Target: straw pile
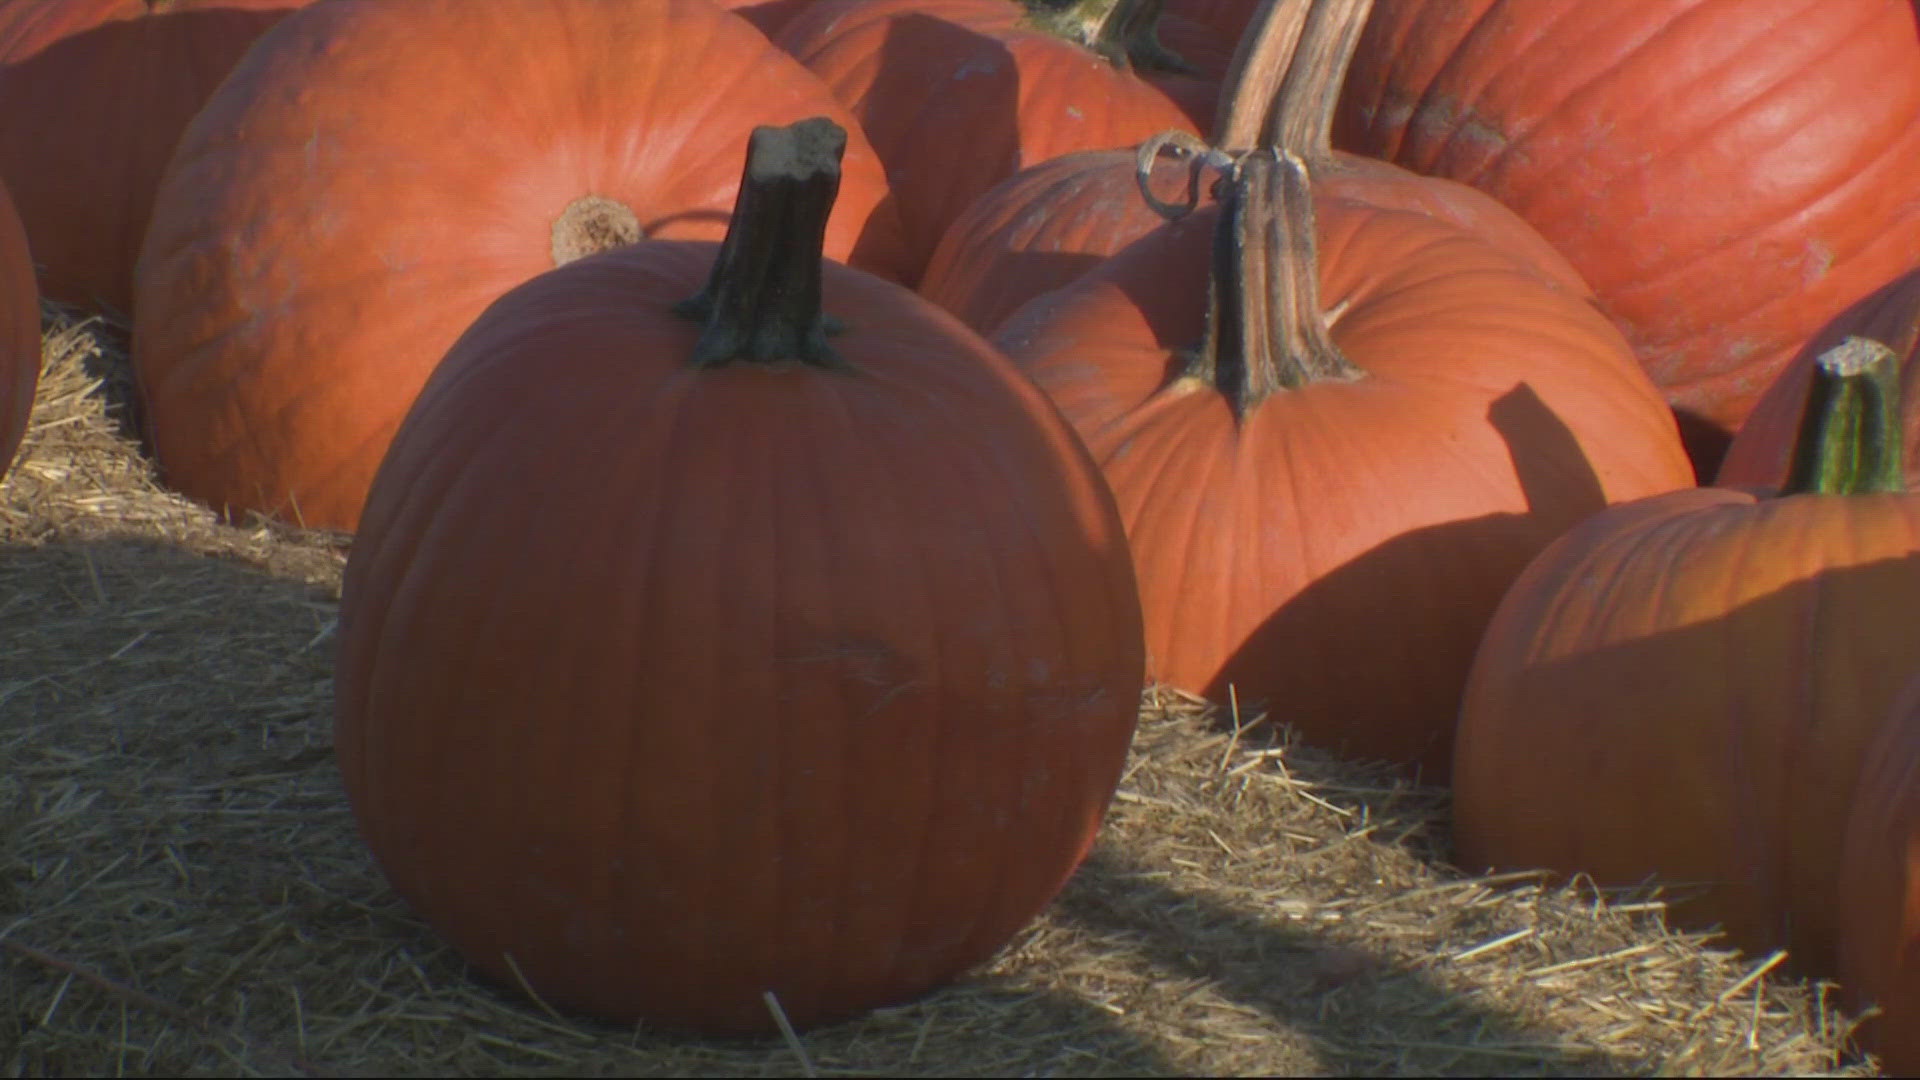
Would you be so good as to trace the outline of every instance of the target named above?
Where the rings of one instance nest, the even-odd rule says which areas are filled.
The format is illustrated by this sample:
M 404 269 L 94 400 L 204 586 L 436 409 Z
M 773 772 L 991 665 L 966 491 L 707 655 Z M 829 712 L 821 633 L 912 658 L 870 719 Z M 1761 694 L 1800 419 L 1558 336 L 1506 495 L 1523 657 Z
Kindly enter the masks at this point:
M 1868 1075 L 1823 987 L 1784 980 L 1774 958 L 1737 957 L 1664 927 L 1658 899 L 1549 885 L 1530 875 L 1468 880 L 1444 866 L 1445 794 L 1289 745 L 1258 717 L 1241 717 L 1237 734 L 1197 703 L 1163 692 L 1148 697 L 1134 759 L 1096 854 L 1052 910 L 971 980 L 925 1001 L 785 1042 L 718 1044 L 579 1021 L 470 980 L 461 963 L 392 897 L 358 841 L 331 760 L 331 638 L 346 538 L 263 527 L 232 528 L 160 488 L 128 431 L 126 366 L 117 330 L 50 311 L 44 382 L 22 462 L 0 489 L 0 1073 L 39 1074 L 728 1075 L 1509 1074 Z

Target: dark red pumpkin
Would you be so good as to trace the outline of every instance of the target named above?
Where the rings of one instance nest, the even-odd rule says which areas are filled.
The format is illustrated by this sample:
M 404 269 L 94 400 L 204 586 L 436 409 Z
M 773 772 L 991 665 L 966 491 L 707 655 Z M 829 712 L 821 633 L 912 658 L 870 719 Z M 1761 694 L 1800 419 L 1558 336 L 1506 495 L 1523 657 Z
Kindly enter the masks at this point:
M 6 474 L 25 434 L 38 381 L 40 365 L 39 299 L 24 229 L 4 186 L 0 183 L 0 478 Z
M 977 335 L 901 287 L 819 257 L 831 178 L 820 121 L 795 125 L 785 165 L 773 136 L 760 134 L 726 245 L 657 241 L 606 253 L 542 275 L 502 297 L 460 338 L 419 397 L 379 471 L 347 569 L 341 612 L 336 749 L 361 831 L 397 890 L 481 970 L 567 1008 L 715 1033 L 772 1033 L 765 991 L 803 1028 L 916 996 L 991 955 L 1053 896 L 1089 847 L 1124 762 L 1142 685 L 1141 617 L 1121 525 L 1096 468 L 1047 399 Z
M 1730 945 L 1760 952 L 1786 947 L 1795 971 L 1831 977 L 1845 910 L 1836 891 L 1845 824 L 1868 746 L 1920 659 L 1920 496 L 1902 490 L 1894 356 L 1882 346 L 1854 339 L 1823 356 L 1820 392 L 1810 400 L 1793 481 L 1779 494 L 1717 488 L 1688 489 L 1612 508 L 1568 533 L 1528 566 L 1501 605 L 1478 652 L 1461 712 L 1454 778 L 1454 833 L 1458 860 L 1468 870 L 1546 868 L 1618 887 L 1655 879 L 1670 886 L 1669 911 L 1679 925 L 1723 927 Z
M 1134 145 L 1164 129 L 1190 130 L 1190 121 L 1166 94 L 1092 51 L 1029 25 L 1021 5 L 1005 0 L 816 0 L 775 39 L 816 73 L 853 112 L 884 162 L 899 205 L 917 278 L 949 224 L 982 192 L 1023 168 L 1074 151 Z
M 254 510 L 314 526 L 352 529 L 385 445 L 431 368 L 482 308 L 513 285 L 587 251 L 640 238 L 719 238 L 739 175 L 731 154 L 753 125 L 827 114 L 854 123 L 816 79 L 741 19 L 704 0 L 610 3 L 593 0 L 339 0 L 303 9 L 264 37 L 191 125 L 163 183 L 140 268 L 132 355 L 154 451 L 169 483 L 231 515 Z M 901 241 L 878 158 L 854 135 L 846 184 L 826 241 L 830 256 L 895 269 Z
M 1428 174 L 1470 182 L 1517 211 L 1569 257 L 1677 409 L 1700 477 L 1714 476 L 1728 440 L 1782 367 L 1830 318 L 1920 261 L 1920 199 L 1915 198 L 1914 163 L 1920 160 L 1920 33 L 1912 0 L 1398 0 L 1377 6 L 1341 97 L 1335 144 Z
M 57 300 L 124 313 L 130 309 L 133 271 L 161 175 L 183 129 L 254 40 L 304 0 L 14 0 L 0 4 L 0 172 L 25 223 L 45 294 Z
M 1856 1008 L 1878 1010 L 1860 1029 L 1859 1042 L 1880 1057 L 1883 1074 L 1890 1076 L 1920 1076 L 1920 678 L 1909 683 L 1868 752 L 1847 823 L 1839 884 L 1841 913 L 1839 972 L 1842 994 Z

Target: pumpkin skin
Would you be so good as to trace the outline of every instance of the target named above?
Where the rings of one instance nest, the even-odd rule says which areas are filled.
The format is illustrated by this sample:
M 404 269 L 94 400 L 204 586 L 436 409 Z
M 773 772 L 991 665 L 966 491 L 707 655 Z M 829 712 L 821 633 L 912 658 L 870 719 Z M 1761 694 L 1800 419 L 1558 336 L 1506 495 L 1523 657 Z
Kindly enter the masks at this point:
M 1126 520 L 1146 617 L 1149 676 L 1218 700 L 1269 701 L 1275 721 L 1291 723 L 1306 740 L 1353 756 L 1415 763 L 1430 780 L 1446 777 L 1452 724 L 1475 643 L 1507 585 L 1551 538 L 1609 503 L 1686 485 L 1690 475 L 1670 414 L 1607 319 L 1545 272 L 1506 250 L 1430 216 L 1316 191 L 1322 307 L 1339 310 L 1330 338 L 1366 377 L 1273 393 L 1241 419 L 1215 386 L 1180 375 L 1179 355 L 1203 334 L 1215 205 L 1140 239 L 1072 284 L 1035 299 L 1008 319 L 992 339 L 1050 394 L 1100 463 Z
M 1901 375 L 1904 440 L 1903 466 L 1909 488 L 1920 487 L 1920 362 L 1920 282 L 1920 269 L 1902 276 L 1848 309 L 1811 339 L 1762 396 L 1732 441 L 1715 482 L 1721 486 L 1780 487 L 1785 481 L 1815 359 L 1851 334 L 1883 342 L 1904 358 Z
M 1912 613 L 1920 599 L 1920 497 L 1898 494 L 1757 496 L 1753 491 L 1707 488 L 1676 492 L 1609 509 L 1559 540 L 1528 567 L 1500 607 L 1481 646 L 1462 706 L 1454 774 L 1454 837 L 1462 867 L 1539 868 L 1590 875 L 1601 885 L 1635 885 L 1650 876 L 1706 888 L 1669 896 L 1670 914 L 1679 925 L 1723 925 L 1730 944 L 1757 952 L 1786 947 L 1796 971 L 1831 976 L 1840 924 L 1835 892 L 1845 822 L 1866 747 L 1920 660 Z
M 24 229 L 4 185 L 0 183 L 0 479 L 8 471 L 24 437 L 37 386 L 40 364 L 39 298 Z
M 125 314 L 130 309 L 133 271 L 161 175 L 183 129 L 254 40 L 304 0 L 13 0 L 0 4 L 0 106 L 8 119 L 0 128 L 0 178 L 10 187 L 40 268 L 42 289 L 50 298 Z
M 1859 1032 L 1860 1043 L 1879 1056 L 1885 1076 L 1920 1075 L 1920 678 L 1908 684 L 1868 753 L 1847 823 L 1839 888 L 1842 917 L 1839 969 L 1842 992 L 1855 1009 L 1877 1006 L 1881 1015 L 1867 1020 Z
M 818 82 L 742 20 L 704 0 L 615 5 L 594 0 L 420 0 L 404 4 L 342 0 L 305 8 L 263 37 L 190 126 L 163 182 L 139 267 L 132 356 L 154 452 L 170 485 L 233 516 L 253 510 L 310 526 L 352 530 L 384 447 L 431 368 L 491 299 L 556 263 L 555 220 L 589 195 L 624 203 L 649 238 L 719 238 L 740 175 L 736 155 L 752 124 L 823 115 L 854 123 Z M 828 244 L 828 254 L 885 270 L 902 250 L 879 160 L 855 135 Z M 751 111 L 722 105 L 745 94 Z
M 705 283 L 716 245 L 665 240 L 605 253 L 544 274 L 503 296 L 460 339 L 424 389 L 380 467 L 347 568 L 341 612 L 336 749 L 360 830 L 396 889 L 481 970 L 566 1008 L 729 1036 L 775 1030 L 760 993 L 771 989 L 796 1027 L 824 1024 L 927 992 L 998 949 L 1056 893 L 1088 848 L 1123 767 L 1143 681 L 1139 607 L 1121 525 L 1095 466 L 1047 400 L 976 334 L 898 286 L 828 261 L 817 297 L 847 328 L 830 339 L 840 368 L 790 360 L 690 365 L 702 328 L 671 310 Z
M 1713 477 L 1732 433 L 1797 349 L 1839 312 L 1920 261 L 1920 201 L 1913 197 L 1912 163 L 1920 158 L 1920 33 L 1912 0 L 1646 0 L 1626 6 L 1575 0 L 1395 0 L 1373 12 L 1346 81 L 1334 136 L 1337 145 L 1421 172 L 1470 182 L 1518 212 L 1569 257 L 1678 411 L 1700 477 Z
M 1026 167 L 1069 152 L 1134 145 L 1165 129 L 1191 130 L 1191 121 L 1164 92 L 1085 49 L 1028 26 L 1021 6 L 1006 0 L 817 0 L 782 30 L 775 40 L 815 72 L 854 113 L 888 169 L 913 258 L 913 284 L 952 220 L 989 187 Z

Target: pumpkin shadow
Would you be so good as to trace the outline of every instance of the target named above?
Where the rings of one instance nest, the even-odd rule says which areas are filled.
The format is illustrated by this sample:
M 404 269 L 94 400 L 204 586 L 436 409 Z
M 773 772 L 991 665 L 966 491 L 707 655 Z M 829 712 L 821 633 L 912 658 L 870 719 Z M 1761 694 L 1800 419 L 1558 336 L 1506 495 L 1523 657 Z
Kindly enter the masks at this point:
M 1397 1058 L 1400 1070 L 1413 1075 L 1479 1075 L 1490 1069 L 1529 1075 L 1638 1075 L 1646 1065 L 1605 1052 L 1565 1046 L 1559 1033 L 1540 1031 L 1441 985 L 1428 974 L 1380 952 L 1340 942 L 1287 918 L 1181 890 L 1165 882 L 1165 871 L 1104 846 L 1095 850 L 1055 906 L 1060 917 L 1140 953 L 1174 980 L 1202 980 L 1239 1007 L 1255 1011 L 1307 1036 L 1328 1074 L 1367 1075 L 1383 1060 Z M 1522 1064 L 1512 1054 L 1515 1045 L 1538 1050 Z M 1498 1048 L 1486 1057 L 1475 1053 L 1476 1044 Z
M 1412 765 L 1423 782 L 1444 784 L 1450 776 L 1453 734 L 1461 695 L 1482 633 L 1504 593 L 1528 562 L 1560 534 L 1608 505 L 1602 486 L 1572 431 L 1529 385 L 1520 383 L 1490 404 L 1486 421 L 1504 440 L 1527 511 L 1495 513 L 1409 530 L 1357 556 L 1291 596 L 1251 633 L 1202 692 L 1211 700 L 1267 709 L 1270 720 L 1290 726 L 1307 742 L 1345 756 Z M 1303 661 L 1319 674 L 1310 686 L 1299 683 L 1280 692 L 1249 692 L 1249 687 L 1272 687 L 1277 656 L 1298 670 Z
M 137 17 L 117 19 L 62 39 L 0 71 L 0 96 L 7 120 L 0 134 L 0 173 L 28 225 L 29 245 L 36 253 L 59 249 L 64 262 L 85 255 L 88 264 L 114 263 L 124 268 L 109 281 L 40 275 L 44 295 L 104 312 L 125 321 L 132 291 L 131 269 L 144 237 L 158 183 L 179 136 L 202 104 L 177 93 L 154 93 L 153 84 L 179 82 L 178 76 L 155 67 L 150 57 L 182 55 L 176 43 L 193 41 L 192 62 L 203 71 L 231 69 L 250 44 L 293 9 L 255 10 L 205 6 L 191 9 L 143 11 Z M 117 177 L 122 204 L 103 214 L 100 184 L 73 182 L 72 144 L 98 131 L 120 131 L 126 140 L 114 147 L 118 160 L 91 164 Z M 118 72 L 114 85 L 74 94 L 70 73 L 79 69 Z M 128 124 L 124 116 L 137 107 L 142 120 Z M 202 79 L 209 94 L 217 81 Z M 48 147 L 58 148 L 49 168 Z

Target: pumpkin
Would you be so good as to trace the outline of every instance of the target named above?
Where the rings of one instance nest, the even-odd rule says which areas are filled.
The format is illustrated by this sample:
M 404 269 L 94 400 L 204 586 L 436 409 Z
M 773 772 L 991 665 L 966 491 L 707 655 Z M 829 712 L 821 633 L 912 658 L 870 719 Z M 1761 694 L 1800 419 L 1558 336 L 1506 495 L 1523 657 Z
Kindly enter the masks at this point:
M 0 127 L 0 177 L 11 190 L 40 269 L 42 289 L 52 299 L 124 313 L 130 308 L 133 270 L 161 174 L 183 129 L 253 40 L 304 0 L 16 0 L 0 4 L 0 107 L 7 119 Z
M 1189 127 L 1184 114 L 1166 94 L 1088 49 L 1029 25 L 1020 5 L 1002 0 L 817 0 L 782 30 L 775 40 L 815 72 L 852 111 L 886 165 L 906 230 L 915 281 L 950 222 L 980 193 L 1025 167 L 1072 151 L 1133 145 L 1161 130 Z
M 1143 686 L 1140 611 L 1121 525 L 1095 466 L 1047 400 L 976 334 L 901 287 L 820 257 L 842 134 L 824 119 L 755 134 L 733 227 L 723 245 L 658 240 L 580 260 L 510 290 L 460 338 L 423 390 L 381 465 L 346 570 L 339 635 L 336 752 L 360 830 L 394 887 L 480 970 L 562 1007 L 721 1035 L 774 1032 L 765 991 L 801 1029 L 910 999 L 995 952 L 1057 892 L 1089 847 L 1123 765 Z
M 139 269 L 132 358 L 155 456 L 170 485 L 235 517 L 253 510 L 310 526 L 352 530 L 385 445 L 434 364 L 479 311 L 513 285 L 584 253 L 642 238 L 719 238 L 739 174 L 718 147 L 742 141 L 754 123 L 826 115 L 853 123 L 813 77 L 742 20 L 703 0 L 614 5 L 593 0 L 421 0 L 404 4 L 343 0 L 303 9 L 263 38 L 190 126 L 163 182 Z M 855 137 L 827 243 L 830 255 L 887 270 L 901 243 L 878 158 Z M 744 86 L 752 108 L 716 104 Z
M 1854 791 L 1844 839 L 1838 901 L 1841 911 L 1839 970 L 1842 993 L 1855 1008 L 1879 1010 L 1860 1027 L 1858 1041 L 1881 1058 L 1882 1073 L 1891 1076 L 1920 1075 L 1920 679 L 1909 682 L 1866 755 L 1859 785 Z
M 40 366 L 39 299 L 24 229 L 4 185 L 0 185 L 0 478 L 5 477 L 24 436 L 37 386 Z
M 1024 170 L 981 195 L 948 227 L 917 289 L 984 333 L 991 333 L 1022 303 L 1071 281 L 1164 222 L 1163 211 L 1142 198 L 1139 155 L 1132 150 L 1095 150 L 1063 155 Z M 1265 0 L 1225 82 L 1208 152 L 1233 155 L 1285 141 L 1311 165 L 1317 190 L 1424 213 L 1461 226 L 1514 249 L 1584 296 L 1588 287 L 1557 252 L 1511 212 L 1470 186 L 1444 181 L 1410 183 L 1404 170 L 1331 149 L 1325 115 L 1308 101 L 1326 101 L 1326 91 L 1299 86 L 1284 91 L 1285 80 L 1314 78 L 1316 68 L 1291 63 L 1311 2 Z M 1155 155 L 1144 183 L 1157 199 L 1179 201 L 1182 187 L 1191 184 L 1193 161 Z M 1167 133 L 1152 142 L 1193 146 Z M 1191 197 L 1210 198 L 1198 185 Z
M 1625 5 L 1576 0 L 1398 0 L 1379 6 L 1366 29 L 1340 102 L 1335 144 L 1428 174 L 1470 182 L 1515 210 L 1569 257 L 1677 410 L 1700 477 L 1713 477 L 1729 439 L 1766 387 L 1801 346 L 1839 312 L 1920 261 L 1920 201 L 1913 197 L 1912 164 L 1920 158 L 1920 33 L 1912 0 L 1645 0 Z
M 1714 487 L 1679 491 L 1612 508 L 1574 529 L 1530 564 L 1500 606 L 1479 649 L 1462 706 L 1455 763 L 1453 828 L 1458 860 L 1468 870 L 1544 868 L 1618 887 L 1654 878 L 1677 886 L 1668 910 L 1679 925 L 1722 926 L 1730 944 L 1757 952 L 1786 948 L 1797 971 L 1831 976 L 1840 921 L 1834 891 L 1848 806 L 1871 737 L 1920 661 L 1920 496 L 1904 493 L 1899 466 L 1897 360 L 1886 346 L 1855 337 L 1823 355 L 1808 402 L 1792 478 L 1777 494 Z
M 1722 486 L 1756 486 L 1776 488 L 1785 483 L 1790 467 L 1793 446 L 1816 358 L 1849 336 L 1860 336 L 1884 342 L 1903 358 L 1902 374 L 1903 460 L 1908 487 L 1920 487 L 1920 363 L 1920 268 L 1899 277 L 1844 312 L 1820 331 L 1778 376 L 1747 417 L 1729 447 L 1715 482 Z
M 1317 189 L 1310 166 L 1283 145 L 1243 156 L 1221 186 L 1228 202 L 1200 209 L 1126 247 L 1074 283 L 1030 301 L 992 336 L 1052 397 L 1100 462 L 1127 524 L 1146 617 L 1150 676 L 1217 700 L 1263 701 L 1307 740 L 1355 756 L 1415 763 L 1428 778 L 1444 779 L 1459 696 L 1480 633 L 1513 576 L 1554 536 L 1607 504 L 1685 485 L 1689 473 L 1670 414 L 1609 322 L 1555 275 L 1504 246 L 1423 213 Z M 1314 5 L 1297 55 L 1320 74 L 1301 83 L 1324 96 L 1337 88 L 1338 48 L 1367 6 L 1346 1 Z
M 733 11 L 750 22 L 770 37 L 775 34 L 807 4 L 810 0 L 718 0 L 721 6 Z

